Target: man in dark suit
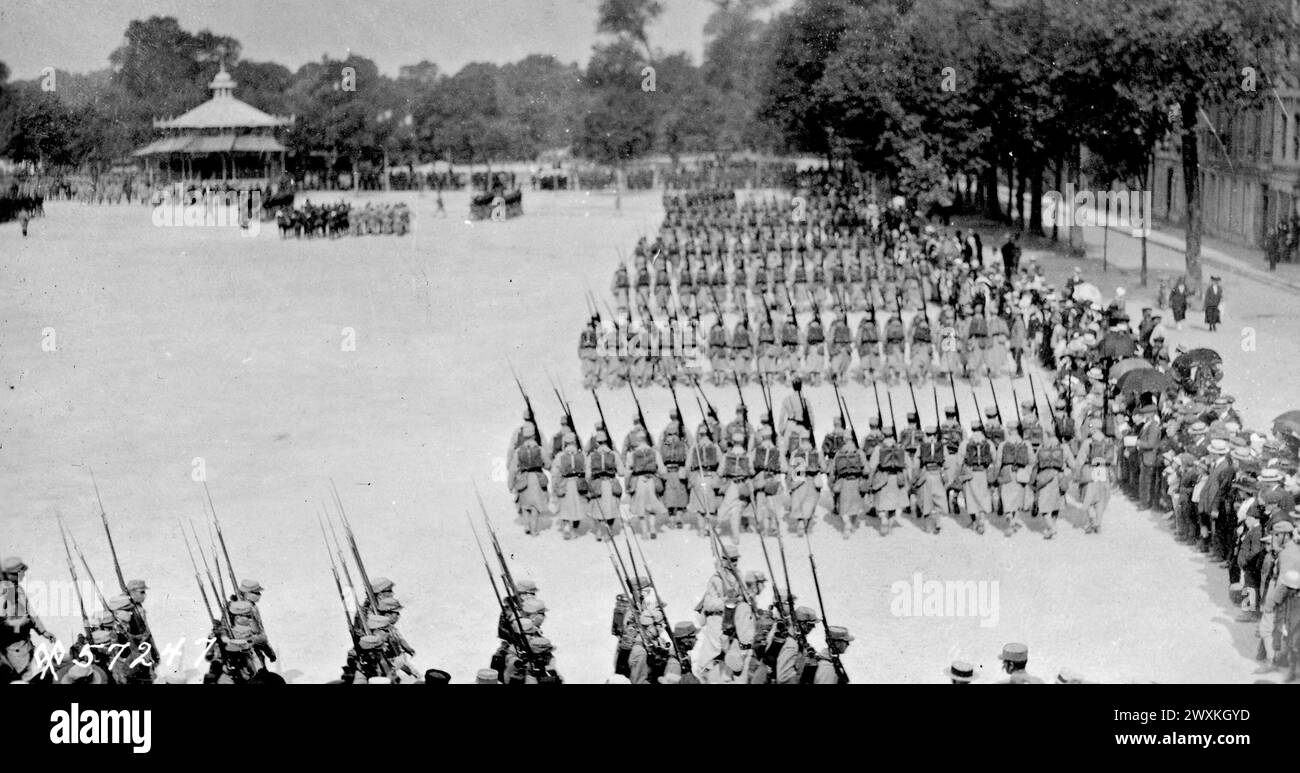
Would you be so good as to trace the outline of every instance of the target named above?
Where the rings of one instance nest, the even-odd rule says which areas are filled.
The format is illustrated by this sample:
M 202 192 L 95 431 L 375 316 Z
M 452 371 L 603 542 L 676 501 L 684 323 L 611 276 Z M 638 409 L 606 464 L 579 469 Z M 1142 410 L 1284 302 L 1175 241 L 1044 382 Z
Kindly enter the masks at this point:
M 1009 284 L 1013 277 L 1018 273 L 1021 251 L 1018 244 L 1019 232 L 1014 232 L 1009 235 L 1008 239 L 1001 248 L 1004 272 L 1006 280 Z

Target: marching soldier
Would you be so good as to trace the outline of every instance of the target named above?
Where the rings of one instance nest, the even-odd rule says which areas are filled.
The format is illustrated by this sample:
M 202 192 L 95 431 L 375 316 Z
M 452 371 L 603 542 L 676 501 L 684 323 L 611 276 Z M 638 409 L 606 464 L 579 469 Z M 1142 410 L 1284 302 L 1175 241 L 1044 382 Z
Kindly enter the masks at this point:
M 700 424 L 695 444 L 688 453 L 685 472 L 689 496 L 687 510 L 694 516 L 697 530 L 701 535 L 708 536 L 710 532 L 709 524 L 716 519 L 719 503 L 718 491 L 722 483 L 717 473 L 723 453 L 713 439 L 713 431 L 707 421 Z
M 840 626 L 828 626 L 827 648 L 816 654 L 817 664 L 813 680 L 813 684 L 836 684 L 847 683 L 846 678 L 840 672 L 836 665 L 838 656 L 843 654 L 854 639 L 847 628 Z
M 697 642 L 697 648 L 692 658 L 693 662 L 703 667 L 725 652 L 726 642 L 723 637 L 731 638 L 728 632 L 734 628 L 734 614 L 737 603 L 743 598 L 743 582 L 738 570 L 739 548 L 732 543 L 719 541 L 719 549 L 714 571 L 709 579 L 703 596 L 695 611 L 704 615 L 705 625 Z
M 584 327 L 580 335 L 578 350 L 584 388 L 591 389 L 598 385 L 602 379 L 599 345 L 601 337 L 597 326 L 598 318 L 593 316 Z
M 812 446 L 810 437 L 800 428 L 796 428 L 793 437 L 793 448 L 788 458 L 786 484 L 791 502 L 791 513 L 795 521 L 797 532 L 801 537 L 810 529 L 815 520 L 816 507 L 821 497 L 823 465 L 821 454 Z
M 802 373 L 801 352 L 804 344 L 794 311 L 792 308 L 786 315 L 780 331 L 781 346 L 776 375 L 783 382 Z
M 907 477 L 908 463 L 904 449 L 891 435 L 885 435 L 882 443 L 874 451 L 868 462 L 868 469 L 872 471 L 871 480 L 871 490 L 877 516 L 881 519 L 880 528 L 882 536 L 888 536 L 897 525 L 896 519 L 899 512 L 908 507 L 908 495 L 910 484 Z
M 578 447 L 577 435 L 572 432 L 565 432 L 563 438 L 563 449 L 554 457 L 551 468 L 552 491 L 555 498 L 554 513 L 559 519 L 565 540 L 570 540 L 576 535 L 587 510 L 589 487 L 587 472 L 587 462 Z
M 827 357 L 826 350 L 826 333 L 819 313 L 816 307 L 812 308 L 813 315 L 807 327 L 804 337 L 805 342 L 804 353 L 805 358 L 804 371 L 814 386 L 820 385 L 826 368 Z
M 1036 456 L 1037 475 L 1034 483 L 1036 491 L 1035 501 L 1037 514 L 1045 517 L 1044 539 L 1052 539 L 1056 533 L 1056 522 L 1068 487 L 1069 479 L 1066 471 L 1072 469 L 1074 465 L 1068 451 L 1054 436 L 1045 434 Z
M 867 457 L 859 447 L 849 437 L 837 451 L 832 463 L 831 489 L 835 496 L 835 509 L 843 524 L 843 536 L 846 540 L 859 527 L 859 519 L 865 517 L 868 507 L 863 495 L 868 484 L 864 478 L 867 468 Z
M 636 620 L 637 632 L 632 641 L 632 645 L 628 656 L 629 678 L 632 684 L 657 684 L 666 667 L 669 657 L 669 649 L 663 640 L 663 633 L 661 627 L 663 620 L 662 612 L 646 607 Z
M 1098 427 L 1082 448 L 1076 464 L 1084 470 L 1086 481 L 1083 491 L 1082 504 L 1088 518 L 1084 533 L 1096 533 L 1100 531 L 1103 517 L 1109 501 L 1112 478 L 1112 470 L 1118 447 L 1114 441 L 1106 437 Z
M 822 456 L 824 464 L 831 463 L 847 438 L 843 418 L 836 416 L 833 420 L 833 429 L 823 437 Z M 825 471 L 830 472 L 829 467 Z
M 1013 534 L 1025 525 L 1024 518 L 1033 508 L 1033 496 L 1031 492 L 1031 482 L 1033 478 L 1034 455 L 1029 446 L 1019 435 L 1020 425 L 1012 421 L 1007 426 L 1006 439 L 999 450 L 999 467 L 997 478 L 1003 515 Z
M 643 308 L 648 305 L 650 298 L 651 278 L 649 270 L 645 263 L 639 261 L 636 274 L 636 302 L 637 308 Z
M 747 315 L 737 321 L 732 333 L 730 345 L 731 355 L 731 370 L 739 379 L 743 383 L 747 383 L 752 375 L 754 353 L 752 349 L 753 343 L 748 325 L 748 319 Z
M 811 683 L 818 663 L 815 652 L 808 643 L 807 638 L 820 620 L 816 612 L 810 608 L 801 606 L 794 610 L 795 627 L 778 651 L 773 675 L 775 684 L 788 684 Z M 774 626 L 773 633 L 777 630 Z
M 910 347 L 910 358 L 908 362 L 908 377 L 913 383 L 933 377 L 932 333 L 927 315 L 922 313 L 915 316 L 907 336 Z
M 933 534 L 938 535 L 942 527 L 942 517 L 948 513 L 947 483 L 945 479 L 945 451 L 944 444 L 939 437 L 937 426 L 932 425 L 925 427 L 925 436 L 915 456 L 912 487 L 916 492 L 917 500 L 921 514 Z
M 648 529 L 650 539 L 657 539 L 658 518 L 669 513 L 660 498 L 664 494 L 666 473 L 656 452 L 649 444 L 647 433 L 640 429 L 635 436 L 635 445 L 625 461 L 628 472 L 625 484 L 631 499 L 629 511 L 630 516 L 635 519 L 633 528 L 642 534 Z
M 757 366 L 759 374 L 774 374 L 780 369 L 780 349 L 777 344 L 775 328 L 769 314 L 767 318 L 760 322 L 756 335 L 757 345 L 756 353 L 757 357 Z
M 771 428 L 764 424 L 759 429 L 759 442 L 753 453 L 753 465 L 754 476 L 752 480 L 753 502 L 757 521 L 754 525 L 754 530 L 760 534 L 775 535 L 783 516 L 783 508 L 779 490 L 782 471 L 781 453 L 773 441 Z
M 899 315 L 893 314 L 886 323 L 884 349 L 885 355 L 887 383 L 896 385 L 908 372 L 907 364 L 905 356 L 905 332 L 902 320 Z
M 848 325 L 847 316 L 843 311 L 835 316 L 830 333 L 830 341 L 828 345 L 830 358 L 828 375 L 835 382 L 842 382 L 849 372 L 853 354 L 853 336 Z
M 988 515 L 992 510 L 992 504 L 988 481 L 988 471 L 996 468 L 995 452 L 991 442 L 985 438 L 979 422 L 972 422 L 970 426 L 970 437 L 963 441 L 957 452 L 957 457 L 961 463 L 961 470 L 959 480 L 966 505 L 966 512 L 975 531 L 980 534 L 984 534 Z
M 525 519 L 525 534 L 540 534 L 540 519 L 543 512 L 550 512 L 546 498 L 547 482 L 545 472 L 549 459 L 547 451 L 537 442 L 535 426 L 530 421 L 526 421 L 521 432 L 523 439 L 513 451 L 510 464 L 512 489 L 515 493 L 518 513 Z
M 611 446 L 609 434 L 602 425 L 597 431 L 594 439 L 597 446 L 587 455 L 586 466 L 587 484 L 589 501 L 587 515 L 592 521 L 597 541 L 603 540 L 606 533 L 611 533 L 619 510 L 623 489 L 618 479 L 628 474 L 621 459 Z
M 736 538 L 740 534 L 742 513 L 752 499 L 752 479 L 754 475 L 752 464 L 745 447 L 745 434 L 738 432 L 731 432 L 731 447 L 722 458 L 722 476 L 725 488 L 714 527 L 725 521 L 730 524 L 732 537 Z
M 729 352 L 728 339 L 722 315 L 718 314 L 708 333 L 707 340 L 707 351 L 712 373 L 712 380 L 714 384 L 720 386 L 727 375 L 731 374 L 731 356 Z
M 683 525 L 682 514 L 689 504 L 690 495 L 687 489 L 688 474 L 685 468 L 688 454 L 688 442 L 679 419 L 669 425 L 661 442 L 659 452 L 664 478 L 663 504 L 667 511 L 670 528 L 681 529 Z
M 0 562 L 0 612 L 3 612 L 3 635 L 0 639 L 0 646 L 6 646 L 13 641 L 29 641 L 31 633 L 35 633 L 52 643 L 56 642 L 56 637 L 32 611 L 22 581 L 29 567 L 20 558 L 11 555 Z
M 860 367 L 856 374 L 859 381 L 866 383 L 881 379 L 884 375 L 884 362 L 880 352 L 880 332 L 873 313 L 869 316 L 864 316 L 859 323 L 857 334 L 857 350 L 859 358 Z

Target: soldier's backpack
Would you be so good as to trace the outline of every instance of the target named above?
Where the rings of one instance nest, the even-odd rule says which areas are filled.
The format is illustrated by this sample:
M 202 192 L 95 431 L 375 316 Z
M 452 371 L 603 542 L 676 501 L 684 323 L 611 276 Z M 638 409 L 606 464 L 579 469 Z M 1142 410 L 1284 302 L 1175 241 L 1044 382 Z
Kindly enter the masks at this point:
M 944 457 L 943 444 L 940 442 L 925 441 L 921 446 L 919 454 L 919 460 L 922 467 L 933 466 L 942 466 L 944 462 Z
M 931 343 L 931 331 L 928 324 L 921 323 L 914 328 L 913 337 L 914 342 L 919 343 Z
M 834 468 L 836 477 L 842 478 L 860 476 L 863 472 L 862 462 L 859 454 L 853 451 L 845 451 L 836 455 L 834 461 Z
M 968 443 L 966 450 L 965 461 L 967 466 L 985 469 L 992 463 L 992 452 L 990 443 L 986 440 Z
M 1054 445 L 1040 449 L 1038 461 L 1040 469 L 1054 469 L 1060 472 L 1064 467 L 1064 451 L 1062 446 L 1058 445 Z
M 807 334 L 807 342 L 811 345 L 817 345 L 823 343 L 825 339 L 824 329 L 821 324 L 814 321 L 813 323 L 810 323 Z
M 982 338 L 988 336 L 988 331 L 987 320 L 981 316 L 973 317 L 970 325 L 969 334 L 971 338 Z
M 882 447 L 879 463 L 879 468 L 883 471 L 890 473 L 897 473 L 902 471 L 906 465 L 905 451 L 902 446 L 896 445 L 886 447 Z

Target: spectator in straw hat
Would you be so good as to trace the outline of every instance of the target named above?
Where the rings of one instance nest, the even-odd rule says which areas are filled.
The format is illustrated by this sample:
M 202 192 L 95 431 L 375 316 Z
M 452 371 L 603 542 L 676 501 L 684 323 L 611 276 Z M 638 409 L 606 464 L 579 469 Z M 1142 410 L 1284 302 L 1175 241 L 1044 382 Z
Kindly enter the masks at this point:
M 974 680 L 974 668 L 970 663 L 963 661 L 954 661 L 945 672 L 945 676 L 949 679 L 951 684 L 971 684 Z

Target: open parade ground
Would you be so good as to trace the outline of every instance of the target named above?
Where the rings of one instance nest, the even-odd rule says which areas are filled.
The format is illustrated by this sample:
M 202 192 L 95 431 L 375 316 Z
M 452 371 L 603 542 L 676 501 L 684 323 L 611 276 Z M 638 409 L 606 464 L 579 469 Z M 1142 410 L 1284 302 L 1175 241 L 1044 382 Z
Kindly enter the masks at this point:
M 88 553 L 106 595 L 116 593 L 90 475 L 93 470 L 125 572 L 149 582 L 149 617 L 158 646 L 180 653 L 169 664 L 193 683 L 207 668 L 198 662 L 211 626 L 196 589 L 180 523 L 205 524 L 205 480 L 241 577 L 262 582 L 261 616 L 280 656 L 274 667 L 292 684 L 336 680 L 350 643 L 317 520 L 335 484 L 371 573 L 390 577 L 404 603 L 402 627 L 419 669 L 440 668 L 468 682 L 496 647 L 497 608 L 465 515 L 480 519 L 473 489 L 479 488 L 517 576 L 534 578 L 548 604 L 547 630 L 567 682 L 602 683 L 614 670 L 609 611 L 618 587 L 605 547 L 588 537 L 566 542 L 555 527 L 526 537 L 505 482 L 507 442 L 523 411 L 510 364 L 528 387 L 547 438 L 561 419 L 547 376 L 567 394 L 584 437 L 596 420 L 595 404 L 582 388 L 575 348 L 588 286 L 604 298 L 619 246 L 655 232 L 664 214 L 659 191 L 614 195 L 565 191 L 529 193 L 522 219 L 470 222 L 468 193 L 446 193 L 446 218 L 436 213 L 434 196 L 413 192 L 300 195 L 318 201 L 406 201 L 413 230 L 406 236 L 283 240 L 270 222 L 252 237 L 236 227 L 157 227 L 148 206 L 95 206 L 50 201 L 26 239 L 12 223 L 0 232 L 0 530 L 31 567 L 33 584 L 66 580 L 58 517 Z M 940 535 L 925 534 L 910 518 L 888 539 L 868 527 L 843 540 L 825 498 L 809 542 L 784 534 L 790 578 L 799 603 L 816 603 L 807 553 L 816 554 L 827 616 L 857 636 L 843 660 L 853 682 L 945 683 L 948 663 L 966 659 L 984 682 L 1000 677 L 1000 647 L 1011 640 L 1029 644 L 1031 671 L 1048 678 L 1067 667 L 1094 682 L 1248 682 L 1257 680 L 1255 625 L 1238 621 L 1219 564 L 1169 538 L 1170 521 L 1115 495 L 1100 534 L 1084 534 L 1079 509 L 1066 507 L 1059 536 L 1045 541 L 1038 523 L 1010 536 L 996 527 L 981 535 L 952 520 Z M 1224 390 L 1235 395 L 1246 426 L 1259 427 L 1292 405 L 1300 328 L 1290 290 L 1229 274 L 1224 326 L 1211 335 L 1195 315 L 1170 343 L 1215 347 L 1224 356 Z M 691 620 L 713 566 L 709 542 L 688 527 L 642 543 L 672 621 Z M 1085 275 L 1106 291 L 1126 285 L 1133 307 L 1151 304 L 1132 274 L 1137 242 L 1113 232 L 1107 274 L 1100 272 L 1099 231 L 1091 229 Z M 626 389 L 600 391 L 614 437 L 622 439 L 636 410 Z M 666 389 L 638 391 L 651 428 L 657 433 L 673 404 Z M 46 613 L 45 624 L 66 643 L 76 637 L 81 619 L 67 606 Z M 875 410 L 873 394 L 855 382 L 844 393 L 861 427 Z M 836 412 L 830 386 L 808 389 L 808 403 L 824 427 Z M 756 536 L 740 535 L 741 569 L 765 568 Z M 1076 262 L 1029 246 L 1055 282 Z M 736 403 L 734 388 L 705 387 L 725 421 Z M 934 423 L 931 386 L 916 389 L 922 424 Z M 957 381 L 963 416 L 975 416 L 969 384 Z M 905 384 L 889 395 L 899 414 L 912 406 Z M 1001 406 L 1013 406 L 1009 379 L 996 382 Z M 928 603 L 937 588 L 948 590 L 948 603 Z M 688 425 L 700 421 L 693 403 L 684 409 Z M 1254 348 L 1241 346 L 1246 327 L 1257 337 Z M 759 390 L 748 386 L 749 405 L 761 405 Z M 1154 286 L 1162 265 L 1153 245 Z M 952 402 L 945 381 L 938 400 Z

